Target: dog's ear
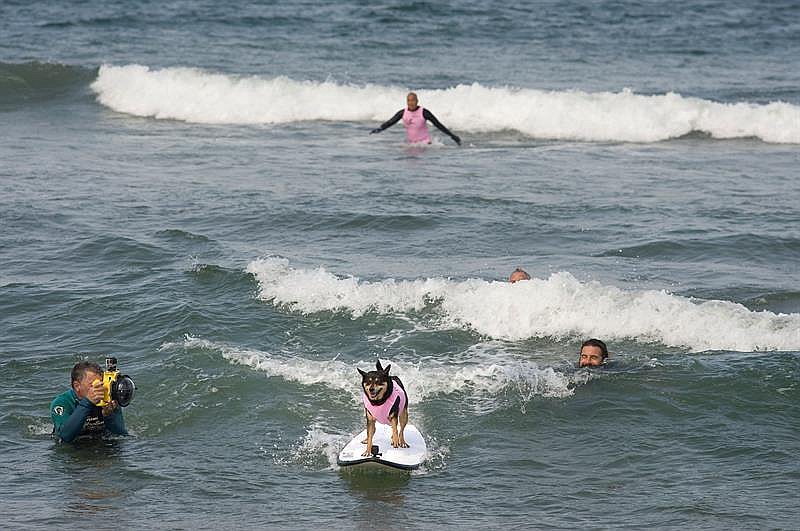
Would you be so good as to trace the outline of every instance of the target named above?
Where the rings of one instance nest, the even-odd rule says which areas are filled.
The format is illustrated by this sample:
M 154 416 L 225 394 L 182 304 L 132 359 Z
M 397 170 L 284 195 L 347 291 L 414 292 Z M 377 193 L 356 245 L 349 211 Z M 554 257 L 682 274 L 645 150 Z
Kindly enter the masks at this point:
M 358 372 L 360 373 L 362 377 L 366 377 L 367 373 L 359 368 L 357 368 Z
M 384 370 L 382 367 L 379 359 L 377 359 L 376 364 L 376 368 L 377 370 L 382 372 Z
M 389 363 L 383 370 L 383 372 L 388 376 L 391 366 Z

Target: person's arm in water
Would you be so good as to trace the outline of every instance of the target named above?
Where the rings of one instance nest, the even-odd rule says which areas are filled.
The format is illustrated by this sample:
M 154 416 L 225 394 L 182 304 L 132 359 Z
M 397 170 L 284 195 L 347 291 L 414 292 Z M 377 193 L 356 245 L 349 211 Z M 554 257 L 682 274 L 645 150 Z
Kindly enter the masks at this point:
M 70 404 L 63 402 L 55 402 L 51 407 L 51 415 L 54 425 L 54 434 L 60 439 L 65 442 L 72 442 L 81 432 L 85 422 L 95 406 L 88 398 L 85 397 L 78 401 L 73 410 Z
M 382 124 L 379 128 L 374 129 L 369 133 L 372 134 L 379 133 L 397 123 L 403 117 L 404 109 L 399 110 L 394 116 L 387 121 Z
M 430 122 L 442 132 L 452 138 L 454 142 L 459 145 L 461 144 L 461 138 L 454 134 L 448 129 L 425 107 L 423 110 L 423 117 Z
M 115 402 L 114 408 L 110 411 L 106 408 L 103 409 L 103 418 L 105 426 L 111 433 L 118 435 L 128 435 L 121 409 Z

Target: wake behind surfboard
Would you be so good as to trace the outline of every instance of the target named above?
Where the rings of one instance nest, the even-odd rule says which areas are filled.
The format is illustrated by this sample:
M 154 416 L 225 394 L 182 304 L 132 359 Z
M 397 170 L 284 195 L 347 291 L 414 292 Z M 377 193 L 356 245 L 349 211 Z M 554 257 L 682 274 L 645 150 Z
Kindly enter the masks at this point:
M 383 424 L 376 423 L 376 429 L 373 439 L 372 456 L 362 456 L 366 445 L 362 443 L 366 438 L 366 429 L 355 436 L 340 452 L 337 460 L 339 467 L 374 468 L 382 468 L 387 467 L 402 470 L 415 470 L 426 460 L 427 450 L 426 444 L 420 432 L 411 424 L 407 424 L 404 431 L 404 437 L 410 448 L 392 448 L 391 443 L 391 426 Z

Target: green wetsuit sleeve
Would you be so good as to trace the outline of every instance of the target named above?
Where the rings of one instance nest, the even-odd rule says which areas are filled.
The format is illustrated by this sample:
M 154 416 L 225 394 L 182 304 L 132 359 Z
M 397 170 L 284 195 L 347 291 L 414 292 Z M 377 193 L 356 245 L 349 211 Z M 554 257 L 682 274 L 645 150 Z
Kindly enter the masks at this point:
M 119 407 L 109 416 L 104 418 L 105 427 L 112 433 L 118 435 L 128 435 L 121 409 Z
M 392 126 L 398 122 L 402 118 L 404 111 L 404 109 L 399 110 L 394 116 L 387 121 L 382 124 L 379 128 L 381 131 L 386 129 Z
M 71 407 L 65 403 L 59 404 L 55 402 L 51 408 L 51 417 L 54 423 L 54 434 L 63 441 L 70 442 L 74 440 L 81 432 L 87 418 L 95 405 L 85 397 L 78 402 L 73 411 L 67 411 Z

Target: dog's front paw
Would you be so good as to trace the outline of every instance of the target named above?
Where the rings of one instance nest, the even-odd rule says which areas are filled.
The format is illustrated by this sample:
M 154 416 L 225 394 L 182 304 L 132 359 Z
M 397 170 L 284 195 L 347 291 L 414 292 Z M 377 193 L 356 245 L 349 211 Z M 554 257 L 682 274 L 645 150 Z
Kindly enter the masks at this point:
M 401 440 L 399 446 L 399 447 L 404 448 L 408 448 L 410 447 L 408 443 L 404 440 Z
M 361 455 L 365 457 L 369 457 L 372 456 L 371 450 L 367 449 Z

